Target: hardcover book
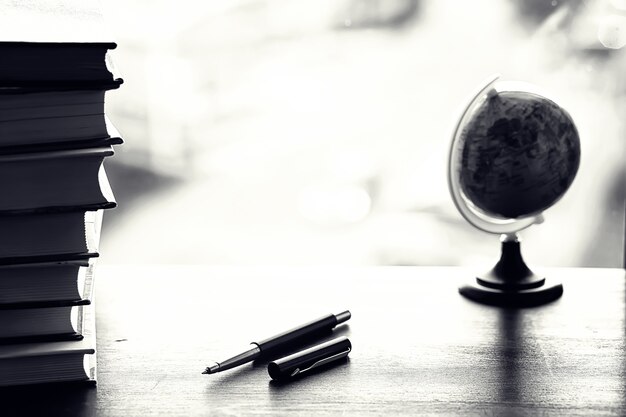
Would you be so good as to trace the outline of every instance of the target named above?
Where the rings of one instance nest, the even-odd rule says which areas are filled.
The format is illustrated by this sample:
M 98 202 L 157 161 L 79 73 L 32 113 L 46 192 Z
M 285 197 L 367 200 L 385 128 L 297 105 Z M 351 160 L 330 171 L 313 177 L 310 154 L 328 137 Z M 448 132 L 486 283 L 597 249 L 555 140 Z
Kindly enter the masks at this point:
M 104 105 L 105 91 L 100 89 L 66 90 L 47 90 L 0 87 L 0 147 L 82 141 L 91 141 L 107 137 L 109 133 L 106 122 Z
M 95 258 L 85 259 L 85 260 L 50 262 L 4 265 L 0 266 L 0 305 L 28 303 L 70 301 L 77 302 L 88 297 L 86 283 L 92 280 L 95 267 Z
M 71 340 L 83 338 L 83 316 L 87 309 L 91 308 L 89 298 L 78 301 L 67 301 L 31 303 L 22 303 L 10 305 L 0 305 L 0 344 L 13 343 L 21 341 L 38 340 Z
M 116 205 L 103 164 L 104 159 L 114 154 L 112 146 L 102 146 L 93 148 L 50 151 L 4 155 L 0 156 L 0 213 L 36 211 L 56 211 L 65 207 L 80 206 L 84 208 L 112 208 Z
M 123 144 L 123 140 L 115 127 L 105 114 L 106 135 L 102 137 L 91 139 L 78 138 L 74 140 L 69 140 L 62 139 L 58 142 L 28 143 L 21 142 L 13 145 L 4 146 L 0 146 L 0 155 L 10 155 L 24 153 L 44 152 L 65 150 L 80 149 L 111 146 Z
M 92 301 L 90 308 L 84 308 L 83 315 L 82 339 L 69 341 L 51 341 L 0 345 L 0 387 L 16 385 L 79 381 L 90 383 L 96 383 L 96 335 L 95 306 Z
M 44 0 L 0 0 L 0 54 L 3 58 L 0 62 L 0 85 L 5 86 L 37 85 L 48 86 L 55 84 L 72 85 L 96 85 L 106 88 L 113 88 L 120 85 L 122 80 L 114 74 L 115 70 L 107 56 L 107 51 L 117 46 L 106 29 L 98 3 L 94 0 L 59 0 L 52 2 Z
M 0 264 L 19 264 L 29 262 L 39 262 L 82 259 L 99 256 L 97 252 L 99 241 L 102 218 L 102 210 L 92 211 L 86 211 L 80 208 L 72 208 L 72 211 L 0 215 Z
M 0 343 L 11 343 L 34 340 L 40 341 L 45 340 L 65 340 L 82 339 L 85 325 L 85 315 L 94 307 L 90 306 L 93 295 L 94 274 L 92 270 L 85 278 L 82 291 L 84 298 L 78 300 L 72 299 L 65 300 L 27 301 L 0 304 Z

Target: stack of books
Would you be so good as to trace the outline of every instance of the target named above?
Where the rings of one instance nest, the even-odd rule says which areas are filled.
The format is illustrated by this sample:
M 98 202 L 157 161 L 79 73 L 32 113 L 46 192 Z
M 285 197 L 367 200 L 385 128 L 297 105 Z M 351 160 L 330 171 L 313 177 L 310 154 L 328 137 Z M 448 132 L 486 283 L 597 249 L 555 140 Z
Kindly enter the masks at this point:
M 0 386 L 55 382 L 92 381 L 96 379 L 94 281 L 103 210 L 116 206 L 104 168 L 104 160 L 114 154 L 113 147 L 123 141 L 105 116 L 105 93 L 120 86 L 122 81 L 112 68 L 108 51 L 116 47 L 104 29 L 103 18 L 96 2 L 84 0 L 3 2 L 0 21 Z

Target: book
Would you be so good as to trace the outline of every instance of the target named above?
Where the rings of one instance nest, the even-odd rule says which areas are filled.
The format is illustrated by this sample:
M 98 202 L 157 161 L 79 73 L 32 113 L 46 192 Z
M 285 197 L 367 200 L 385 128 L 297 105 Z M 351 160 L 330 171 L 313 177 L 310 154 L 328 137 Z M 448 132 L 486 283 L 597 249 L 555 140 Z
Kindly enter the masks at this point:
M 33 263 L 6 265 L 0 266 L 0 305 L 34 302 L 77 301 L 87 298 L 85 282 L 92 279 L 95 267 L 95 258 L 82 260 Z
M 0 345 L 0 387 L 19 385 L 59 382 L 75 382 L 95 383 L 97 378 L 95 305 L 93 299 L 90 308 L 84 308 L 83 317 L 82 339 L 67 341 L 50 341 Z
M 93 284 L 103 211 L 116 206 L 103 162 L 114 153 L 112 146 L 123 142 L 105 115 L 105 94 L 123 83 L 114 66 L 111 51 L 117 46 L 106 30 L 97 0 L 0 0 L 0 376 L 0 386 L 77 381 L 96 381 L 95 346 L 95 315 Z
M 95 147 L 120 145 L 124 142 L 118 131 L 105 114 L 105 121 L 107 134 L 103 137 L 99 137 L 94 139 L 80 139 L 58 142 L 32 143 L 22 143 L 0 147 L 0 155 L 6 155 L 24 153 L 41 152 L 88 148 Z
M 45 90 L 26 88 L 12 88 L 0 87 L 0 147 L 40 144 L 59 143 L 79 141 L 91 141 L 108 137 L 109 133 L 105 116 L 104 102 L 105 98 L 105 91 L 100 89 L 66 90 Z
M 97 252 L 102 219 L 102 210 L 88 211 L 73 206 L 69 211 L 0 215 L 0 264 L 17 264 L 31 262 L 39 262 L 82 259 L 99 256 Z
M 0 0 L 0 29 L 0 54 L 3 58 L 0 62 L 0 86 L 38 85 L 49 86 L 53 84 L 94 85 L 94 81 L 105 88 L 117 86 L 123 81 L 115 75 L 115 70 L 107 56 L 107 51 L 117 48 L 106 28 L 97 0 L 57 0 L 53 2 L 45 0 Z
M 94 276 L 93 272 L 86 275 L 82 285 L 83 298 L 79 299 L 35 301 L 31 300 L 11 303 L 0 303 L 0 343 L 12 343 L 33 340 L 65 340 L 80 339 L 84 337 L 83 333 L 85 321 L 85 315 L 90 306 L 93 295 Z
M 0 213 L 35 211 L 54 211 L 65 207 L 80 206 L 84 208 L 113 208 L 116 204 L 103 164 L 105 158 L 114 155 L 113 148 L 109 145 L 91 148 L 62 150 L 0 155 Z
M 67 301 L 32 303 L 25 303 L 0 305 L 0 344 L 32 340 L 70 340 L 83 338 L 83 315 L 90 303 L 89 298 L 78 301 Z

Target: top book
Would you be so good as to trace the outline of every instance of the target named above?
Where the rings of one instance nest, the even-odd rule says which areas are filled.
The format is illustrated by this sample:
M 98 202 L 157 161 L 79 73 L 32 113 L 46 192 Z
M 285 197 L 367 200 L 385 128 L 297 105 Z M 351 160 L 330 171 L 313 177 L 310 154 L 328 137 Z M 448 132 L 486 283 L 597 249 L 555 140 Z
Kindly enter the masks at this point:
M 0 86 L 43 86 L 52 85 L 75 86 L 94 85 L 112 88 L 120 85 L 122 80 L 115 76 L 107 51 L 116 47 L 106 27 L 98 2 L 93 0 L 0 0 L 0 80 Z

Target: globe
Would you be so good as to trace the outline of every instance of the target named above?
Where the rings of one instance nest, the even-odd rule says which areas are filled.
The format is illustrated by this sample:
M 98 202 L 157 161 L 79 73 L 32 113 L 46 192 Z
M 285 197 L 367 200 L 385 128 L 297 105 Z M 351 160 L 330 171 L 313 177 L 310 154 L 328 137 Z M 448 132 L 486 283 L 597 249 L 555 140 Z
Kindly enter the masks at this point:
M 452 198 L 461 215 L 472 225 L 485 232 L 501 234 L 501 256 L 495 266 L 458 290 L 462 295 L 477 302 L 508 307 L 541 305 L 559 298 L 563 292 L 562 285 L 535 274 L 522 259 L 518 231 L 543 221 L 543 212 L 561 199 L 574 180 L 580 163 L 580 142 L 578 132 L 570 115 L 555 101 L 531 85 L 513 81 L 500 81 L 496 75 L 475 95 L 465 109 L 454 132 L 449 160 L 448 179 Z
M 572 184 L 580 163 L 580 142 L 578 132 L 570 115 L 553 100 L 538 92 L 536 87 L 518 82 L 501 81 L 494 79 L 473 98 L 460 121 L 454 137 L 450 163 L 451 190 L 456 203 L 468 221 L 481 229 L 495 233 L 510 233 L 542 221 L 541 213 L 559 200 Z

